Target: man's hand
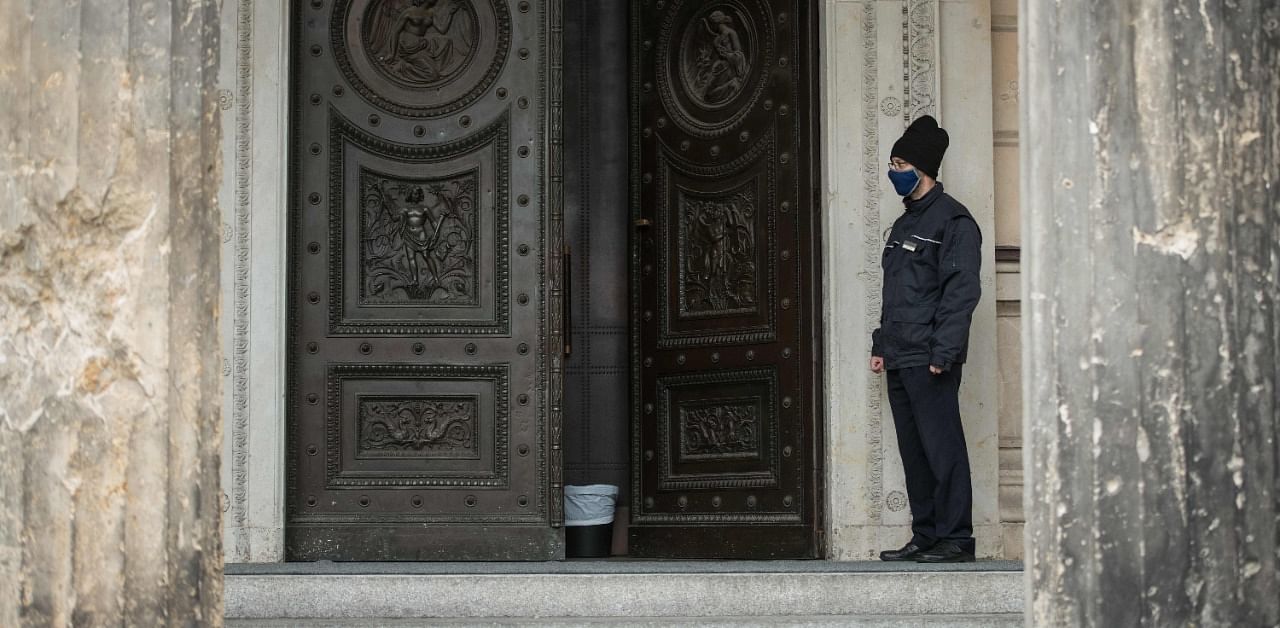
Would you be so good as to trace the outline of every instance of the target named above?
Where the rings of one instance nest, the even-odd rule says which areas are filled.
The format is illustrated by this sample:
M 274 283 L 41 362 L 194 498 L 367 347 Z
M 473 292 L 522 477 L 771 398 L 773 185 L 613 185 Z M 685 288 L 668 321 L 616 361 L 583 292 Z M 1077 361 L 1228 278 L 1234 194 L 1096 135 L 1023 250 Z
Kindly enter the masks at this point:
M 934 375 L 941 375 L 944 371 L 943 369 L 933 365 L 930 365 L 929 368 L 930 373 Z
M 872 372 L 878 374 L 884 371 L 884 361 L 883 357 L 879 356 L 872 356 L 870 360 L 870 368 Z

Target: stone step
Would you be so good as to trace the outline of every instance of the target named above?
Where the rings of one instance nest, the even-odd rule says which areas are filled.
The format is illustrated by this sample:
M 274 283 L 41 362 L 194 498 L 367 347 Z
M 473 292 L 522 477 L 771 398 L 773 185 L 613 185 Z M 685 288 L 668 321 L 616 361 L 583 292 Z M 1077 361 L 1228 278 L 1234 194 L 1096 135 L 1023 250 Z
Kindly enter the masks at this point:
M 553 626 L 625 625 L 826 626 L 830 625 L 883 626 L 914 625 L 965 626 L 1020 625 L 1023 609 L 1023 574 L 1019 569 L 976 566 L 894 566 L 814 561 L 781 561 L 766 563 L 651 562 L 600 563 L 590 566 L 485 564 L 452 567 L 439 565 L 362 565 L 318 564 L 251 567 L 229 565 L 226 577 L 226 617 L 237 625 L 400 625 Z M 290 622 L 303 619 L 332 621 L 337 623 Z M 921 617 L 945 623 L 919 622 Z
M 859 628 L 1020 628 L 1025 624 L 1022 614 L 940 616 L 934 615 L 832 616 L 728 618 L 556 618 L 493 620 L 444 619 L 400 619 L 370 618 L 350 620 L 325 620 L 303 619 L 281 620 L 227 620 L 226 627 L 231 628 L 366 628 L 375 626 L 382 628 L 441 628 L 445 627 L 480 628 L 601 628 L 621 626 L 632 628 L 827 628 L 836 627 Z

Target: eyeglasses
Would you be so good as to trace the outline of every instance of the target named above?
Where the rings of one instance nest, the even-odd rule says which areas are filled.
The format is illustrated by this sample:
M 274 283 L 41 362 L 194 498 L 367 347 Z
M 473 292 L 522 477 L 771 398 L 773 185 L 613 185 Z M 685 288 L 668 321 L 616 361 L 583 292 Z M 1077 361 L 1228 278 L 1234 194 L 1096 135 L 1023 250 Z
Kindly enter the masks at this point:
M 911 167 L 907 162 L 895 162 L 891 161 L 887 164 L 892 170 L 899 171 L 905 170 Z

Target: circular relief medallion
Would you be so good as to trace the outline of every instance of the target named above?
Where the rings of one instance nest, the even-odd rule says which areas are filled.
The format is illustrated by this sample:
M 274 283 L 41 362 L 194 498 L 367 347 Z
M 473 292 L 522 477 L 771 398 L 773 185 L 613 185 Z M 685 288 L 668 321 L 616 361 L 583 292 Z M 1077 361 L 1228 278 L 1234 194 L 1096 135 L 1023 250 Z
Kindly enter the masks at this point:
M 889 493 L 886 499 L 886 503 L 889 509 L 894 512 L 902 511 L 907 505 L 907 497 L 903 492 L 895 490 Z
M 751 75 L 755 49 L 754 32 L 746 18 L 737 8 L 729 5 L 721 5 L 694 18 L 694 24 L 686 28 L 680 48 L 679 73 L 685 93 L 699 106 L 706 109 L 718 109 L 729 105 L 743 90 Z
M 374 67 L 385 76 L 410 88 L 434 88 L 445 84 L 458 76 L 475 58 L 477 50 L 475 35 L 478 26 L 474 9 L 468 1 L 446 0 L 442 1 L 412 0 L 400 3 L 382 0 L 368 3 L 362 25 L 362 38 L 366 54 L 371 57 Z
M 411 117 L 439 117 L 458 111 L 474 101 L 488 89 L 501 71 L 510 47 L 511 32 L 510 17 L 504 0 L 346 0 L 335 3 L 331 24 L 335 58 L 341 70 L 356 91 L 373 104 L 392 112 Z
M 766 84 L 773 45 L 771 32 L 757 28 L 757 20 L 766 25 L 772 22 L 768 5 L 758 0 L 726 0 L 704 3 L 677 0 L 673 2 L 661 28 L 658 51 L 658 79 L 663 103 L 683 130 L 702 137 L 713 137 L 724 133 L 748 115 L 755 106 Z

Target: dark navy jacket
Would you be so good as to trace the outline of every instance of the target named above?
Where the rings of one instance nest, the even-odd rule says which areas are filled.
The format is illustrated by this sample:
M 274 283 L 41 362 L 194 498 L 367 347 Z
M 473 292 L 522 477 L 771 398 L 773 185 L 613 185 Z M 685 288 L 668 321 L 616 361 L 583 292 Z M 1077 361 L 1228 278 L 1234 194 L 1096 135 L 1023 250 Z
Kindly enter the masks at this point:
M 884 275 L 881 326 L 873 332 L 872 356 L 884 357 L 886 369 L 933 365 L 945 369 L 965 361 L 972 314 L 980 298 L 981 231 L 969 211 L 945 192 L 940 182 L 919 200 L 905 199 L 906 212 L 894 222 L 882 255 L 882 264 Z

